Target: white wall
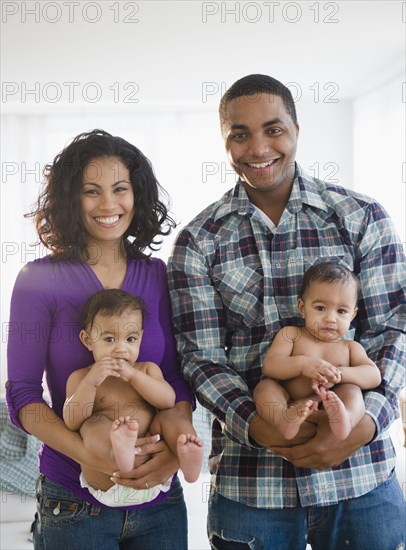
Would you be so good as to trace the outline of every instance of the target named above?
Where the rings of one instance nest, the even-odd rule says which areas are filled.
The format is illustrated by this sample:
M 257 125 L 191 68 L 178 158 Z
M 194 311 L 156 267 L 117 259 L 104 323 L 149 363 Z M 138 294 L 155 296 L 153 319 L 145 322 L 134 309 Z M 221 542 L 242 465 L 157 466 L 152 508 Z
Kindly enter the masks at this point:
M 403 242 L 406 242 L 406 229 L 405 220 L 406 196 L 405 133 L 405 109 L 406 93 L 404 75 L 400 74 L 396 78 L 392 78 L 378 88 L 356 98 L 353 103 L 353 134 L 354 156 L 354 187 L 358 191 L 374 197 L 385 207 L 393 219 Z

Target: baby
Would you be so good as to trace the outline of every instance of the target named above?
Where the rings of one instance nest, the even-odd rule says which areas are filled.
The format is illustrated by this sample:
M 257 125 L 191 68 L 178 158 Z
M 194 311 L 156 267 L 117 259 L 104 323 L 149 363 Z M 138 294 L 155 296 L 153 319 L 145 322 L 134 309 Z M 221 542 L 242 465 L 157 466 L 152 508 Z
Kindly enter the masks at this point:
M 175 408 L 175 392 L 163 376 L 160 368 L 152 362 L 137 362 L 143 333 L 144 304 L 140 298 L 118 289 L 107 289 L 92 295 L 85 305 L 83 315 L 83 329 L 80 333 L 81 342 L 93 353 L 94 363 L 88 367 L 76 370 L 68 378 L 66 392 L 67 396 L 63 412 L 65 422 L 71 430 L 80 431 L 85 447 L 110 461 L 114 460 L 120 472 L 130 472 L 134 467 L 134 457 L 137 438 L 150 434 L 160 434 L 178 458 L 185 480 L 192 483 L 199 477 L 203 456 L 203 445 L 189 420 Z M 110 506 L 122 506 L 152 501 L 160 492 L 169 490 L 172 478 L 164 484 L 144 490 L 138 490 L 113 484 L 109 475 L 93 470 L 82 464 L 81 483 L 100 501 Z M 171 409 L 172 416 L 156 414 L 158 410 Z
M 365 411 L 362 390 L 373 389 L 381 383 L 380 370 L 368 357 L 362 346 L 357 342 L 343 338 L 357 312 L 359 281 L 353 273 L 341 265 L 328 262 L 314 265 L 308 269 L 304 275 L 298 305 L 299 311 L 304 320 L 304 327 L 286 326 L 278 332 L 266 354 L 263 366 L 263 373 L 267 378 L 262 380 L 254 390 L 254 396 L 260 416 L 279 430 L 286 439 L 292 439 L 298 432 L 302 423 L 307 419 L 318 421 L 313 414 L 321 401 L 327 414 L 331 430 L 337 439 L 344 440 L 363 416 Z

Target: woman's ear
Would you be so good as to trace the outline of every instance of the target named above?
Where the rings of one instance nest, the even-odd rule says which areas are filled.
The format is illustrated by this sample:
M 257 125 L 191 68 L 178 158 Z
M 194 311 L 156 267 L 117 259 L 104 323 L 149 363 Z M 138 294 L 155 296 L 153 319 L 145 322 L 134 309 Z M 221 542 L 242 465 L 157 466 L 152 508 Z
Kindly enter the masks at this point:
M 90 337 L 86 331 L 82 329 L 79 335 L 79 337 L 83 345 L 90 351 L 92 351 L 92 342 Z

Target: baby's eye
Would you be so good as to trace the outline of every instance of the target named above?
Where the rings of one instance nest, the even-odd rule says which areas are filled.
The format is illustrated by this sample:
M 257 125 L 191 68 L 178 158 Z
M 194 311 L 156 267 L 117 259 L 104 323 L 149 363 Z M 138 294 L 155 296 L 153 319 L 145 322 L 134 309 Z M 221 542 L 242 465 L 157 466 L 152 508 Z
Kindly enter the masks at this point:
M 133 336 L 128 338 L 127 337 L 127 342 L 132 343 L 136 343 L 138 342 L 138 338 Z
M 323 311 L 326 309 L 322 306 L 317 306 L 314 308 L 318 311 Z
M 344 315 L 348 313 L 348 311 L 344 309 L 340 309 L 339 308 L 338 313 Z
M 105 342 L 112 343 L 114 342 L 114 337 L 110 336 L 112 337 L 107 337 L 105 338 Z

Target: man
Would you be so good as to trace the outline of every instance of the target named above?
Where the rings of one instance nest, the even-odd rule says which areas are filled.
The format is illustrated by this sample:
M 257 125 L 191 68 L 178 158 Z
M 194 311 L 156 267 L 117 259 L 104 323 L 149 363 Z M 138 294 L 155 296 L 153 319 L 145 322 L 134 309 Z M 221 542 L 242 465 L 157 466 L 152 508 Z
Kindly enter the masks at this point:
M 212 549 L 249 549 L 304 550 L 307 540 L 315 549 L 393 549 L 405 544 L 405 508 L 400 488 L 394 473 L 395 455 L 386 429 L 397 415 L 397 395 L 404 382 L 405 278 L 402 246 L 385 211 L 375 201 L 338 186 L 331 185 L 307 176 L 294 161 L 299 130 L 293 98 L 286 87 L 269 76 L 251 75 L 238 80 L 223 96 L 220 106 L 221 129 L 231 165 L 240 178 L 235 187 L 200 214 L 180 232 L 168 267 L 175 329 L 184 372 L 200 402 L 214 414 L 210 465 L 213 478 L 209 508 L 208 531 Z M 354 322 L 355 336 L 381 370 L 383 381 L 379 388 L 365 393 L 366 414 L 344 442 L 335 439 L 327 423 L 303 423 L 296 438 L 288 442 L 258 416 L 251 395 L 261 376 L 262 360 L 271 341 L 280 328 L 301 321 L 296 306 L 302 275 L 310 265 L 328 260 L 343 264 L 359 277 L 362 291 L 358 315 Z M 267 413 L 272 415 L 272 402 Z

